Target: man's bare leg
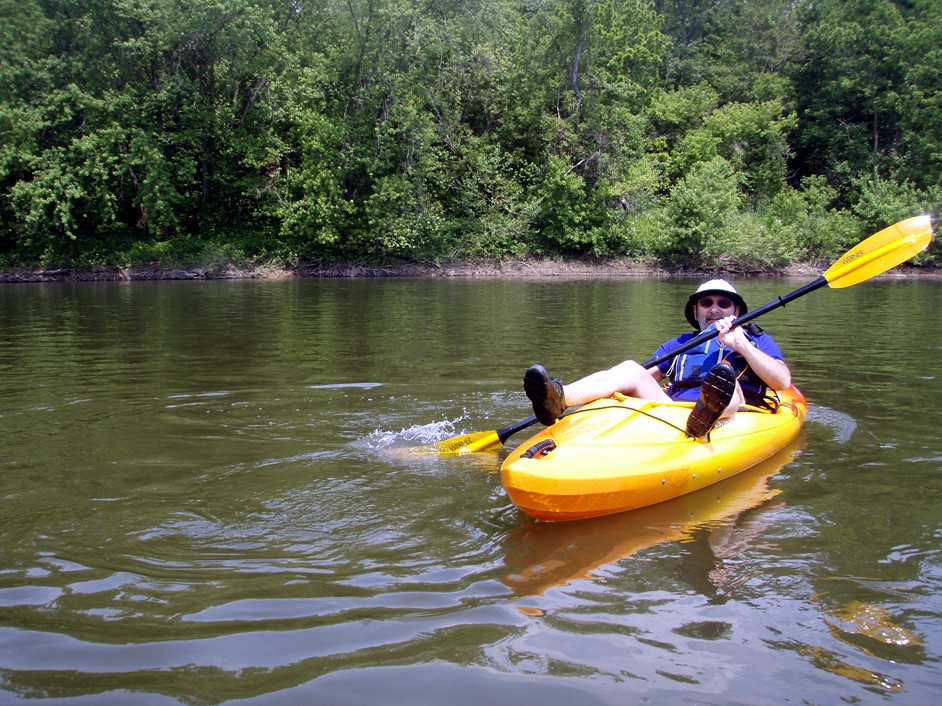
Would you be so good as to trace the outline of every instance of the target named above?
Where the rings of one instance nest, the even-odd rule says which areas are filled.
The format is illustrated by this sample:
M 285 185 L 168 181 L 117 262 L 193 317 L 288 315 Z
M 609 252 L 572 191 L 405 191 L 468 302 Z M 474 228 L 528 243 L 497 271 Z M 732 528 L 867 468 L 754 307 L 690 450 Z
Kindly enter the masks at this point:
M 597 399 L 608 397 L 617 392 L 633 397 L 661 401 L 666 401 L 670 399 L 653 376 L 637 362 L 629 360 L 606 370 L 597 372 L 564 386 L 566 406 L 582 405 Z

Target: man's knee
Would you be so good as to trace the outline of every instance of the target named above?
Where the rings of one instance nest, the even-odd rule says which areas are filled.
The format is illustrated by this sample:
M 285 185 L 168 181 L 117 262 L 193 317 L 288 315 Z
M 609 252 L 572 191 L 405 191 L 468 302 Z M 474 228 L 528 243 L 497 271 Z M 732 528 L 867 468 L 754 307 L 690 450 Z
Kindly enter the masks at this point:
M 623 379 L 627 379 L 636 378 L 639 374 L 643 373 L 647 374 L 640 364 L 633 360 L 626 360 L 610 369 L 611 374 Z

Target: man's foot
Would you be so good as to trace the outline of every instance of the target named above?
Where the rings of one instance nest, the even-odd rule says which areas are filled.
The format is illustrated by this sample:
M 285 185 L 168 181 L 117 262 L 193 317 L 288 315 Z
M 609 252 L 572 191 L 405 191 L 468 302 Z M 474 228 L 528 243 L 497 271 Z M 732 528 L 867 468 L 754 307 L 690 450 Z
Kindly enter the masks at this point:
M 686 432 L 688 436 L 698 438 L 708 435 L 722 413 L 729 405 L 733 397 L 736 387 L 736 372 L 728 363 L 718 363 L 709 370 L 701 385 L 700 396 L 687 421 Z
M 524 389 L 533 406 L 534 412 L 540 422 L 547 426 L 552 425 L 562 414 L 565 409 L 565 397 L 562 382 L 557 378 L 550 378 L 543 366 L 539 365 L 533 365 L 526 372 L 524 378 Z

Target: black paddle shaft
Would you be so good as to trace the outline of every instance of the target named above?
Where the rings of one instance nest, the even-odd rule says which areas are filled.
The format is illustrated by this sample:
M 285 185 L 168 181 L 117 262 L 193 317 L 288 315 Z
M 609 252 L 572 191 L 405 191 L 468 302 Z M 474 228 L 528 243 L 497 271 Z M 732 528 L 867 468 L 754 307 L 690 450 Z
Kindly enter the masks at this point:
M 532 416 L 511 426 L 496 430 L 496 434 L 502 445 L 511 436 L 522 430 L 534 425 L 538 420 L 536 416 Z
M 829 284 L 828 280 L 822 275 L 811 282 L 747 313 L 735 319 L 733 323 L 733 327 L 743 325 L 779 307 L 784 307 L 787 303 Z M 682 344 L 659 356 L 654 357 L 642 364 L 645 369 L 653 367 L 673 358 L 717 336 L 719 331 L 713 328 L 699 334 Z M 535 424 L 538 420 L 534 415 L 511 426 L 495 431 L 502 444 L 512 435 Z

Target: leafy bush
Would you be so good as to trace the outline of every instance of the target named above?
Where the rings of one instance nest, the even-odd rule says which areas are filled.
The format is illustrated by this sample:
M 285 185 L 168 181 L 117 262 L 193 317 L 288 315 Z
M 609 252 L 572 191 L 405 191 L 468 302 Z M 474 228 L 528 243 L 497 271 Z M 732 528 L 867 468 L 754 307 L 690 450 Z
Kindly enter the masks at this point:
M 550 156 L 545 178 L 537 191 L 541 208 L 541 231 L 544 254 L 590 254 L 596 256 L 610 254 L 611 248 L 610 220 L 614 212 L 606 197 L 610 195 L 607 183 L 598 183 L 594 189 L 589 188 L 584 178 L 559 157 Z
M 768 203 L 764 210 L 766 218 L 791 231 L 793 248 L 792 259 L 806 262 L 823 263 L 832 261 L 858 240 L 860 225 L 850 212 L 832 208 L 837 196 L 836 190 L 827 185 L 824 177 L 812 176 L 802 180 L 799 188 L 786 190 L 779 193 Z
M 698 266 L 716 266 L 720 261 L 733 219 L 742 203 L 739 179 L 732 166 L 721 156 L 697 165 L 672 191 L 667 207 L 669 222 L 666 241 L 662 242 L 658 255 L 674 265 Z
M 896 222 L 910 217 L 937 212 L 941 201 L 916 187 L 909 181 L 890 181 L 869 176 L 855 181 L 857 199 L 853 206 L 853 212 L 859 218 L 864 229 L 870 232 L 875 232 Z M 938 263 L 941 256 L 931 248 L 915 258 L 914 264 L 925 265 Z M 942 195 L 942 186 L 935 191 Z
M 715 268 L 732 269 L 751 269 L 762 270 L 780 267 L 789 263 L 795 255 L 796 229 L 793 224 L 783 222 L 767 214 L 758 214 L 754 212 L 737 212 L 729 215 L 725 221 L 722 230 L 717 232 L 705 248 L 704 259 L 708 265 Z
M 931 208 L 930 200 L 926 194 L 908 181 L 893 181 L 868 176 L 854 181 L 854 188 L 857 198 L 852 210 L 859 217 L 866 228 L 876 230 L 906 218 L 929 212 Z

